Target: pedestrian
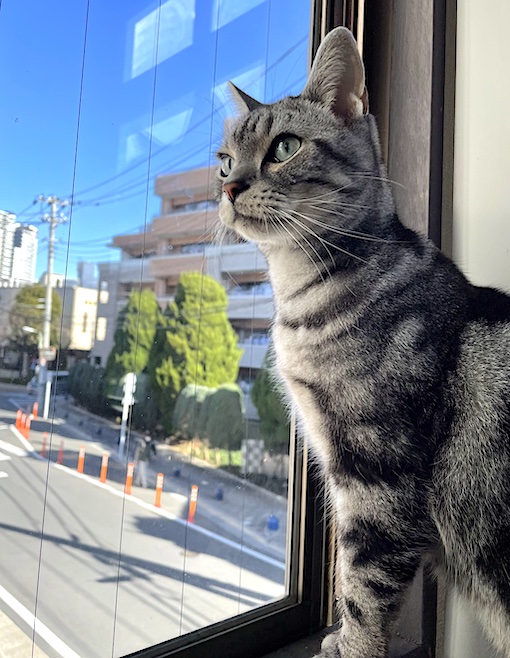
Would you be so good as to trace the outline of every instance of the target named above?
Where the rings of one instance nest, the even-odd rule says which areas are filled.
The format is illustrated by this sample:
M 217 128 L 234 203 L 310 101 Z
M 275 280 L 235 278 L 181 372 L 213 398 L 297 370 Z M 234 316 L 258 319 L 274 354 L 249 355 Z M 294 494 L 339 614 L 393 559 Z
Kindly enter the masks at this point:
M 134 455 L 135 471 L 135 480 L 134 482 L 135 486 L 140 486 L 146 489 L 148 485 L 147 476 L 147 464 L 150 458 L 150 445 L 151 439 L 147 431 L 144 436 L 136 440 Z

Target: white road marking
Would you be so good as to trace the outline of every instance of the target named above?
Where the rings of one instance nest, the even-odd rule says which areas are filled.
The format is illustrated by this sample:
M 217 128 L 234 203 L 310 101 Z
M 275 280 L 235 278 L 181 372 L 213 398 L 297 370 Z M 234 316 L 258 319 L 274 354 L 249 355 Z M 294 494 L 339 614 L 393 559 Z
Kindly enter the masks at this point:
M 10 429 L 12 433 L 16 436 L 25 447 L 26 451 L 24 455 L 25 457 L 27 453 L 39 459 L 43 459 L 33 448 L 29 441 L 24 437 L 14 425 L 10 425 Z
M 9 477 L 7 473 L 3 471 L 0 471 L 0 480 L 1 478 L 5 478 Z
M 193 530 L 201 534 L 242 552 L 244 554 L 260 560 L 278 568 L 285 569 L 285 563 L 268 556 L 215 533 L 195 524 L 192 524 L 161 508 L 156 507 L 142 500 L 132 496 L 127 495 L 122 491 L 115 489 L 108 484 L 104 484 L 88 475 L 82 474 L 66 466 L 52 463 L 53 466 L 73 476 L 86 480 L 91 484 L 109 491 L 113 494 L 154 513 L 187 527 L 189 531 Z
M 11 457 L 0 452 L 0 461 L 4 461 L 11 460 Z
M 2 440 L 0 440 L 0 449 L 15 455 L 16 456 L 24 457 L 27 456 L 27 451 L 20 448 L 12 444 Z M 11 457 L 6 457 L 9 458 Z
M 19 601 L 0 585 L 0 599 L 13 610 L 13 612 L 17 615 L 42 639 L 63 658 L 80 658 L 78 654 L 67 645 L 24 606 Z

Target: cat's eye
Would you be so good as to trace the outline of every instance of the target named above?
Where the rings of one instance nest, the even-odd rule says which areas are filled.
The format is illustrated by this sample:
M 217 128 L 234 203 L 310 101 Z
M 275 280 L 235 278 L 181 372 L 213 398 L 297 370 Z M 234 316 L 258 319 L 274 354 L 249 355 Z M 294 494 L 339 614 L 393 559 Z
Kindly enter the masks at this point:
M 285 135 L 276 141 L 272 155 L 275 162 L 282 162 L 293 156 L 299 149 L 301 145 L 301 140 L 295 136 L 291 135 Z
M 231 156 L 225 155 L 221 155 L 220 173 L 222 177 L 227 177 L 233 169 L 234 165 L 234 160 Z

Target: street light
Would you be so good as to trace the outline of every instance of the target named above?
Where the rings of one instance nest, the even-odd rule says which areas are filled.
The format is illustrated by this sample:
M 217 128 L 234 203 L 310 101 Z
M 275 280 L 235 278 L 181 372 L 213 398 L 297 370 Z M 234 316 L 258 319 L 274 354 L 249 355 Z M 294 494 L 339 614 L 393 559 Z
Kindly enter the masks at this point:
M 22 331 L 26 333 L 33 334 L 38 334 L 39 336 L 39 342 L 41 339 L 41 332 L 34 328 L 30 326 L 25 325 L 23 326 L 22 327 Z

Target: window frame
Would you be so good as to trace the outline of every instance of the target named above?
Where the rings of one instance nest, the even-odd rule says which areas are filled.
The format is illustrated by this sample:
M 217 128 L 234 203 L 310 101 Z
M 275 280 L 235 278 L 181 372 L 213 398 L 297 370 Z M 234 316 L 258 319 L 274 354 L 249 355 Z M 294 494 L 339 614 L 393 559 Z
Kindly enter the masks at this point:
M 334 520 L 325 518 L 325 498 L 323 478 L 309 462 L 306 451 L 296 448 L 294 423 L 292 427 L 293 464 L 289 479 L 292 501 L 288 527 L 292 529 L 291 545 L 296 547 L 293 560 L 289 560 L 289 582 L 294 583 L 288 596 L 281 600 L 185 635 L 130 654 L 124 658 L 201 658 L 205 655 L 220 655 L 224 658 L 257 658 L 299 639 L 313 634 L 336 621 L 334 601 Z M 432 82 L 428 97 L 429 104 L 423 120 L 428 123 L 428 152 L 429 164 L 426 180 L 422 181 L 427 191 L 426 226 L 418 226 L 440 247 L 449 253 L 453 186 L 452 182 L 454 99 L 455 62 L 456 0 L 424 0 L 432 14 L 430 75 Z M 399 9 L 393 3 L 376 0 L 311 0 L 311 16 L 309 62 L 311 62 L 324 36 L 337 25 L 346 25 L 364 45 L 368 43 L 368 61 L 364 56 L 368 77 L 369 97 L 375 100 L 375 113 L 380 124 L 383 157 L 391 164 L 392 154 L 388 139 L 389 121 L 392 110 L 389 92 L 393 73 L 390 65 L 395 36 L 392 23 Z M 424 572 L 419 593 L 421 610 L 419 622 L 420 645 L 398 656 L 408 658 L 432 658 L 441 654 L 443 613 L 445 596 L 443 586 Z M 374 51 L 383 60 L 382 66 L 375 63 Z M 374 71 L 383 72 L 376 78 L 369 79 Z

